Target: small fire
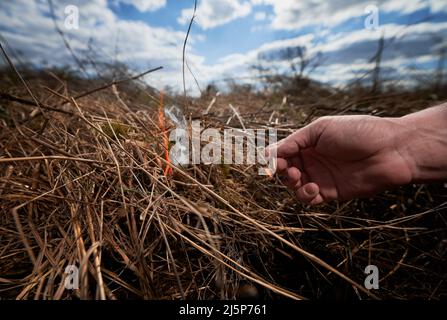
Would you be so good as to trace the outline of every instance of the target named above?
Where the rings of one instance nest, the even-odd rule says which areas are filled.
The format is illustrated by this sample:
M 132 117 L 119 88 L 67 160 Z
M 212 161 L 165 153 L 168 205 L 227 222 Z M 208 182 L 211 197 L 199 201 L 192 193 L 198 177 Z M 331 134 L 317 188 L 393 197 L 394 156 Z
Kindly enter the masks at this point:
M 162 133 L 163 145 L 163 146 L 165 150 L 165 159 L 167 163 L 164 173 L 167 176 L 171 176 L 173 173 L 169 153 L 169 140 L 168 135 L 165 124 L 164 102 L 164 94 L 161 90 L 160 95 L 159 114 L 159 126 Z
M 274 174 L 273 176 L 273 171 L 269 168 L 264 168 L 266 174 L 269 178 L 273 178 Z

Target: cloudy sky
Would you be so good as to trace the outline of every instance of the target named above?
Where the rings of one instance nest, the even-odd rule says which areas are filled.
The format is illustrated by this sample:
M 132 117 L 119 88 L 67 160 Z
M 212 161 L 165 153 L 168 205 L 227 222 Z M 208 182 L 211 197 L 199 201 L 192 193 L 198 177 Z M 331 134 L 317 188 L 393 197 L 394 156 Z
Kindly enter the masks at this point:
M 343 0 L 199 0 L 196 17 L 187 47 L 187 58 L 189 65 L 202 87 L 211 81 L 218 83 L 226 78 L 236 78 L 240 81 L 253 82 L 257 74 L 250 66 L 257 64 L 268 66 L 277 72 L 290 70 L 290 61 L 273 57 L 272 53 L 288 48 L 305 47 L 307 57 L 312 58 L 320 54 L 319 67 L 311 72 L 310 76 L 319 81 L 336 85 L 342 84 L 372 68 L 371 59 L 376 52 L 379 38 L 383 35 L 385 40 L 383 63 L 384 78 L 399 79 L 401 84 L 410 83 L 416 79 L 432 79 L 433 70 L 437 67 L 441 49 L 447 47 L 447 0 L 387 0 L 365 1 Z M 146 77 L 148 83 L 158 88 L 168 85 L 176 89 L 182 89 L 182 47 L 188 24 L 193 12 L 194 0 L 53 0 L 57 24 L 64 32 L 76 55 L 81 58 L 93 57 L 102 61 L 118 61 L 128 64 L 135 73 L 161 65 L 165 68 Z M 47 0 L 12 0 L 0 2 L 0 41 L 24 63 L 30 63 L 37 67 L 75 65 L 74 61 L 54 26 Z M 192 76 L 187 76 L 187 86 L 191 93 L 197 92 Z M 73 28 L 73 9 L 74 5 L 79 13 L 78 28 Z M 375 20 L 371 9 L 377 8 L 379 20 Z

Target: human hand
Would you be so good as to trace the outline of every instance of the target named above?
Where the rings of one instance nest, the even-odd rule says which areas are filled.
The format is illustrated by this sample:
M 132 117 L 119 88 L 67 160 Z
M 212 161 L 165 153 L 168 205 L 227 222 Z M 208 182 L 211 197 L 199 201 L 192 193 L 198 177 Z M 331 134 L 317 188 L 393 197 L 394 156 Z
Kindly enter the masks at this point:
M 311 204 L 317 204 L 333 200 L 348 200 L 359 197 L 370 196 L 390 188 L 411 182 L 413 177 L 413 166 L 405 148 L 405 140 L 410 136 L 408 127 L 401 123 L 401 118 L 382 118 L 371 116 L 359 116 L 341 116 L 323 117 L 266 149 L 271 153 L 273 147 L 277 153 L 277 171 L 283 179 L 284 184 L 294 191 L 300 201 Z

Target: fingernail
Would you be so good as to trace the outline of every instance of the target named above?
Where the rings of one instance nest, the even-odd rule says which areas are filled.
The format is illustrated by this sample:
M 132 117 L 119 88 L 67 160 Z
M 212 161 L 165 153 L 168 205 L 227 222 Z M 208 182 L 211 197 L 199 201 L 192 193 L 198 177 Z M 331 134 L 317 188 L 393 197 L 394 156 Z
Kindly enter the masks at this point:
M 315 192 L 313 185 L 307 185 L 304 187 L 304 191 L 307 195 L 312 196 Z

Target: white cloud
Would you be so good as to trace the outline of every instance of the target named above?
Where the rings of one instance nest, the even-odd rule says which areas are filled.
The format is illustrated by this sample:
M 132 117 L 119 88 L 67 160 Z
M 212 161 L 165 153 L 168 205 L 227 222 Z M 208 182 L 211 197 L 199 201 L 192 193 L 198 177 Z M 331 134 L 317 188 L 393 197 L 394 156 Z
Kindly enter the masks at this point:
M 186 30 L 178 31 L 169 28 L 153 27 L 141 21 L 120 19 L 109 7 L 106 0 L 62 0 L 54 2 L 59 26 L 63 27 L 65 5 L 74 4 L 78 6 L 80 15 L 79 30 L 64 30 L 72 46 L 80 57 L 84 57 L 88 48 L 87 44 L 91 38 L 97 54 L 112 62 L 115 57 L 115 46 L 118 50 L 116 58 L 120 61 L 132 66 L 136 71 L 143 71 L 148 68 L 162 65 L 166 68 L 144 78 L 151 85 L 159 89 L 169 85 L 178 90 L 182 90 L 182 46 Z M 347 48 L 354 48 L 368 42 L 377 41 L 384 30 L 387 41 L 397 34 L 399 44 L 404 44 L 408 41 L 416 41 L 436 35 L 444 36 L 444 44 L 447 37 L 447 22 L 435 23 L 426 22 L 407 26 L 392 24 L 384 24 L 379 31 L 357 30 L 352 32 L 330 33 L 321 38 L 318 29 L 313 33 L 293 38 L 269 42 L 247 52 L 227 55 L 213 64 L 206 64 L 204 56 L 196 54 L 193 47 L 199 41 L 204 41 L 204 36 L 192 33 L 188 46 L 187 55 L 189 63 L 202 86 L 213 80 L 229 77 L 247 77 L 256 75 L 249 67 L 257 62 L 259 54 L 290 47 L 305 46 L 311 56 L 321 51 L 323 55 L 334 53 Z M 7 40 L 10 47 L 22 51 L 25 62 L 41 65 L 43 59 L 53 66 L 73 65 L 73 60 L 55 30 L 49 14 L 48 5 L 45 0 L 30 2 L 25 0 L 0 1 L 0 32 Z M 362 60 L 346 62 L 332 61 L 330 65 L 323 66 L 311 75 L 321 81 L 337 83 L 350 79 L 355 72 L 372 66 L 366 62 L 375 52 L 366 53 Z M 206 13 L 212 7 L 215 12 L 200 22 L 210 28 L 223 23 L 228 19 L 234 19 L 237 10 L 233 10 L 234 6 L 247 6 L 247 2 L 223 0 L 201 1 L 199 9 Z M 412 62 L 419 63 L 421 58 L 403 57 L 399 60 L 383 60 L 384 67 L 390 65 L 396 68 L 403 64 Z M 263 65 L 273 67 L 274 70 L 285 71 L 291 66 L 289 61 L 262 61 Z M 193 78 L 187 73 L 187 89 L 197 93 Z M 344 19 L 343 12 L 336 13 L 334 8 L 334 21 Z M 302 5 L 303 2 L 282 0 L 274 3 L 292 3 Z M 435 46 L 426 48 L 427 55 L 424 59 L 429 59 L 431 50 L 435 50 Z M 250 13 L 250 8 L 240 9 L 244 16 Z M 399 4 L 394 4 L 385 10 L 397 10 Z M 355 6 L 355 2 L 336 0 L 335 2 L 351 3 L 351 7 Z M 255 3 L 265 2 L 271 0 L 251 0 Z M 231 10 L 220 10 L 219 4 L 226 8 Z M 439 6 L 431 10 L 445 10 Z M 326 33 L 331 28 L 325 28 Z
M 264 12 L 256 12 L 254 16 L 254 19 L 257 21 L 262 21 L 266 19 L 267 18 L 267 14 Z
M 290 30 L 295 30 L 305 26 L 318 25 L 333 26 L 351 19 L 359 17 L 366 17 L 364 10 L 368 5 L 373 4 L 378 5 L 379 13 L 386 12 L 395 12 L 401 14 L 408 14 L 426 8 L 433 13 L 447 11 L 447 0 L 414 0 L 410 1 L 394 0 L 378 0 L 374 1 L 364 0 L 360 1 L 356 0 L 334 0 L 330 1 L 324 0 L 304 0 L 300 1 L 296 0 L 250 0 L 253 5 L 271 5 L 275 14 L 271 25 L 273 29 Z
M 95 55 L 101 61 L 113 62 L 115 58 L 119 61 L 131 66 L 137 73 L 149 68 L 161 65 L 165 68 L 146 77 L 155 87 L 160 88 L 169 84 L 178 85 L 181 81 L 182 46 L 186 31 L 176 31 L 169 28 L 153 27 L 141 21 L 119 19 L 108 6 L 107 0 L 61 0 L 53 1 L 58 24 L 65 34 L 71 46 L 79 58 L 85 59 L 87 53 Z M 49 10 L 48 3 L 44 0 L 36 1 L 19 0 L 15 1 L 0 2 L 0 33 L 7 41 L 8 47 L 21 52 L 23 62 L 39 66 L 45 61 L 46 65 L 60 67 L 66 65 L 74 65 L 74 61 L 54 27 Z M 79 29 L 69 30 L 64 28 L 64 7 L 69 4 L 75 4 L 79 9 Z M 203 36 L 192 34 L 189 40 L 188 49 L 188 57 L 193 63 L 202 64 L 204 58 L 195 54 L 191 48 L 197 41 L 203 40 Z M 87 46 L 90 40 L 93 45 L 93 51 Z
M 116 0 L 119 2 L 134 6 L 136 8 L 141 12 L 154 11 L 155 11 L 165 6 L 167 2 L 167 0 Z
M 267 5 L 272 6 L 274 13 L 271 25 L 272 29 L 285 30 L 296 30 L 303 27 L 320 25 L 329 26 L 333 26 L 351 19 L 361 17 L 366 17 L 365 8 L 371 4 L 376 4 L 380 12 L 396 12 L 400 14 L 408 14 L 423 9 L 427 9 L 433 13 L 444 11 L 447 12 L 447 0 L 414 0 L 410 1 L 394 0 L 377 0 L 373 1 L 365 0 L 333 0 L 329 1 L 325 0 L 200 0 L 197 10 L 196 19 L 199 26 L 204 29 L 209 29 L 226 24 L 238 18 L 248 15 L 252 10 L 252 6 L 263 5 Z M 179 23 L 186 24 L 190 21 L 193 11 L 192 9 L 183 9 L 178 20 Z M 256 12 L 254 18 L 258 21 L 266 20 L 267 16 L 266 12 Z
M 447 1 L 443 0 L 429 0 L 431 12 L 447 12 Z
M 354 61 L 353 63 L 347 64 L 337 63 L 325 66 L 317 70 L 313 75 L 313 79 L 325 83 L 332 84 L 338 86 L 342 86 L 352 80 L 356 77 L 360 78 L 373 69 L 375 65 L 374 62 L 358 61 Z M 416 84 L 413 76 L 422 74 L 433 76 L 433 70 L 420 68 L 411 68 L 414 66 L 421 65 L 421 64 L 434 61 L 434 57 L 431 55 L 424 55 L 417 58 L 410 58 L 402 56 L 382 62 L 382 69 L 391 70 L 402 76 L 398 79 L 392 77 L 388 78 L 386 75 L 382 75 L 382 80 L 389 83 L 405 85 L 412 85 Z
M 231 54 L 219 59 L 217 63 L 211 66 L 202 64 L 198 69 L 199 78 L 204 82 L 229 77 L 243 78 L 257 76 L 256 72 L 249 67 L 256 64 L 269 68 L 275 72 L 285 72 L 290 71 L 290 61 L 272 60 L 258 60 L 260 54 L 291 47 L 303 46 L 307 48 L 307 53 L 312 57 L 320 51 L 324 56 L 348 48 L 353 51 L 370 42 L 376 43 L 381 35 L 381 31 L 385 30 L 385 44 L 397 35 L 396 44 L 398 48 L 411 41 L 423 41 L 434 34 L 442 34 L 447 35 L 447 23 L 432 23 L 426 22 L 407 26 L 392 24 L 383 25 L 382 29 L 374 32 L 362 30 L 334 34 L 320 42 L 315 42 L 318 38 L 312 34 L 305 35 L 293 38 L 268 42 L 253 50 L 243 53 Z M 375 53 L 376 48 L 373 44 L 373 51 L 365 53 L 361 51 L 355 60 L 347 62 L 343 59 L 333 61 L 329 64 L 323 64 L 310 75 L 314 79 L 326 83 L 337 85 L 341 85 L 352 79 L 357 75 L 361 75 L 370 70 L 374 67 L 374 63 L 368 61 Z M 437 57 L 435 50 L 436 44 L 432 48 L 428 45 L 424 50 L 426 54 L 415 57 L 411 55 L 407 56 L 402 51 L 400 56 L 387 59 L 383 58 L 382 67 L 392 69 L 401 75 L 404 83 L 410 83 L 407 78 L 411 76 L 408 66 L 415 65 L 436 61 Z M 243 82 L 252 83 L 255 79 L 244 79 Z M 388 48 L 385 50 L 397 50 L 397 48 Z M 432 70 L 421 71 L 429 74 Z M 426 42 L 421 42 L 426 46 Z
M 391 24 L 382 25 L 379 30 L 373 31 L 369 31 L 362 29 L 347 33 L 334 34 L 328 37 L 327 41 L 316 46 L 314 46 L 312 50 L 317 51 L 326 52 L 336 51 L 347 47 L 353 45 L 367 41 L 378 41 L 383 33 L 385 41 L 396 38 L 396 40 L 401 42 L 413 39 L 418 39 L 438 34 L 447 34 L 447 22 L 439 23 L 432 23 L 426 22 L 412 25 L 405 25 Z
M 198 3 L 195 22 L 203 29 L 209 29 L 226 24 L 238 18 L 244 17 L 251 13 L 251 5 L 248 1 L 243 2 L 239 0 L 203 0 Z M 182 24 L 188 24 L 193 14 L 193 9 L 183 9 L 177 21 Z
M 254 5 L 262 4 L 265 5 L 271 5 L 275 14 L 271 25 L 275 29 L 293 30 L 304 26 L 321 24 L 325 25 L 338 23 L 354 16 L 357 10 L 359 15 L 363 14 L 363 10 L 365 6 L 353 0 L 341 0 L 325 1 L 321 0 L 307 1 L 283 0 L 279 1 L 271 0 L 251 0 Z

